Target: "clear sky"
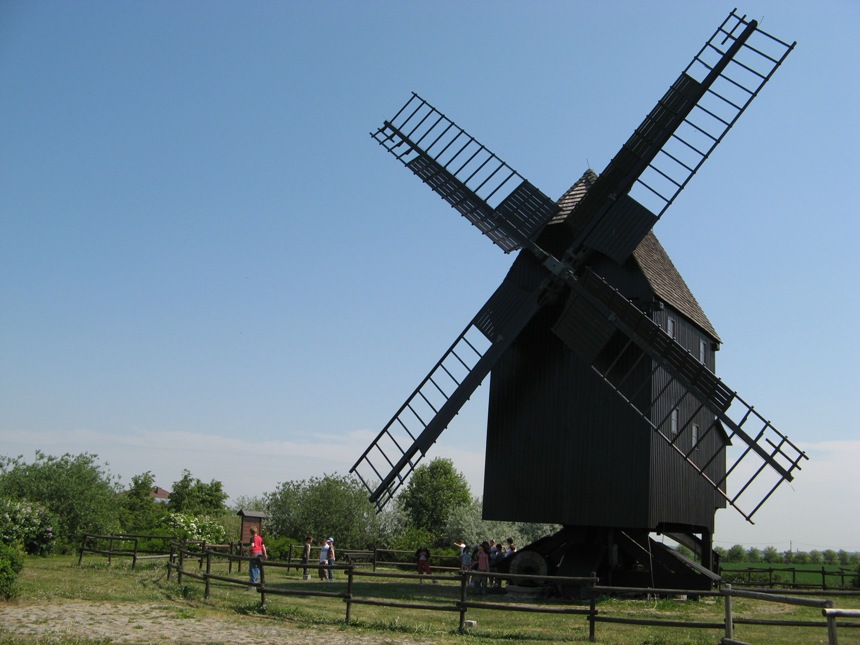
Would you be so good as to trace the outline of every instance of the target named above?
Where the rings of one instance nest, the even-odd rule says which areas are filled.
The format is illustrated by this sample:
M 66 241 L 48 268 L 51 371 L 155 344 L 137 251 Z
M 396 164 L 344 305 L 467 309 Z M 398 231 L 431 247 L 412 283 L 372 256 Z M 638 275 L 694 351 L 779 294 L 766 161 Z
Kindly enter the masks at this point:
M 416 90 L 554 199 L 590 166 L 599 172 L 737 2 L 638 1 L 230 2 L 3 0 L 0 4 L 0 454 L 33 460 L 34 452 L 96 452 L 125 482 L 148 469 L 166 489 L 187 469 L 205 481 L 219 479 L 232 497 L 272 492 L 279 482 L 345 472 L 498 285 L 512 261 L 381 149 L 368 135 Z M 718 374 L 812 457 L 791 485 L 783 486 L 749 525 L 732 509 L 718 512 L 716 544 L 860 550 L 860 411 L 857 204 L 860 5 L 852 0 L 808 2 L 750 0 L 738 8 L 798 47 L 655 229 L 725 343 L 717 357 Z M 485 383 L 427 456 L 451 457 L 481 495 L 487 392 Z

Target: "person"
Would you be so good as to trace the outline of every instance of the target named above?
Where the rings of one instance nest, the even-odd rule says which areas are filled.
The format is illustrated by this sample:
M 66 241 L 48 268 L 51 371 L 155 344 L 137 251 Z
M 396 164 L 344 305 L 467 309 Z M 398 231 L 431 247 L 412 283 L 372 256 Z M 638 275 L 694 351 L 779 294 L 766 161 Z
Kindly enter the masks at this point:
M 515 553 L 517 549 L 512 538 L 507 538 L 508 545 L 507 549 L 504 557 L 510 557 Z
M 425 574 L 432 575 L 432 571 L 429 564 L 430 556 L 429 548 L 421 547 L 416 551 L 417 567 L 417 573 L 420 575 Z M 424 580 L 422 578 L 419 583 L 423 584 Z M 432 582 L 436 582 L 435 578 Z
M 489 554 L 489 544 L 485 542 L 480 545 L 477 556 L 477 571 L 485 573 L 489 573 L 489 565 L 490 561 Z M 487 582 L 488 578 L 485 576 L 478 576 L 478 584 L 481 594 L 487 594 Z
M 305 542 L 301 559 L 301 564 L 305 565 L 303 572 L 303 580 L 309 580 L 310 578 L 307 566 L 310 558 L 311 551 L 313 538 L 311 536 L 307 536 Z
M 336 561 L 335 553 L 334 540 L 331 536 L 327 539 L 328 551 L 327 557 L 328 557 L 327 563 L 330 565 L 334 565 Z M 329 581 L 333 581 L 333 568 L 330 567 L 328 570 L 328 577 Z
M 259 584 L 260 578 L 261 560 L 267 557 L 266 547 L 261 536 L 256 527 L 251 527 L 250 532 L 251 539 L 250 542 L 250 549 L 249 553 L 252 559 L 249 566 L 250 580 L 251 584 L 255 585 Z
M 471 569 L 472 563 L 471 552 L 466 544 L 463 544 L 461 553 L 460 553 L 459 557 L 461 564 L 461 571 L 467 571 Z
M 326 570 L 328 562 L 329 546 L 327 542 L 320 548 L 319 563 L 319 567 L 318 571 L 320 580 L 324 581 L 328 580 Z

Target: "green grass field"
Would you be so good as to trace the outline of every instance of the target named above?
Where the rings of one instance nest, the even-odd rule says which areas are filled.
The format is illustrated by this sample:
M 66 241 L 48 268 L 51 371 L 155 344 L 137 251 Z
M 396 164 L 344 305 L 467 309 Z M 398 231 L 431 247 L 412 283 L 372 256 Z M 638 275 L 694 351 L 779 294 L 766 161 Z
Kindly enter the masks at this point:
M 259 596 L 245 585 L 212 581 L 210 598 L 205 600 L 203 582 L 186 577 L 181 585 L 167 579 L 164 561 L 155 561 L 131 570 L 129 559 L 117 561 L 109 568 L 101 556 L 86 556 L 80 568 L 75 557 L 28 558 L 18 584 L 18 598 L 8 604 L 25 611 L 54 603 L 110 603 L 113 612 L 131 612 L 138 606 L 154 607 L 182 621 L 217 619 L 224 624 L 255 621 L 298 629 L 321 628 L 335 634 L 353 634 L 375 642 L 472 643 L 527 642 L 554 643 L 588 642 L 588 623 L 584 616 L 470 609 L 465 617 L 478 623 L 464 635 L 457 633 L 459 614 L 454 611 L 429 611 L 361 605 L 353 605 L 351 625 L 344 625 L 346 604 L 339 598 L 269 595 L 265 615 L 259 610 Z M 597 603 L 601 614 L 615 617 L 722 623 L 725 608 L 721 598 L 704 598 L 699 601 L 653 600 L 622 600 L 606 598 Z M 640 626 L 597 623 L 596 642 L 609 644 L 692 645 L 718 643 L 723 634 L 722 629 Z M 454 580 L 422 585 L 410 580 L 365 579 L 354 583 L 354 596 L 402 602 L 452 605 L 459 598 L 459 583 Z M 735 639 L 759 644 L 827 643 L 827 628 L 736 625 Z M 822 621 L 820 610 L 735 598 L 735 617 Z M 302 581 L 295 572 L 272 568 L 267 575 L 267 583 L 282 589 L 345 592 L 346 576 L 339 572 L 336 582 Z M 0 621 L 0 643 L 29 644 L 46 642 L 84 644 L 114 642 L 109 639 L 88 640 L 79 636 L 59 640 L 20 635 Z M 839 644 L 860 644 L 860 629 L 840 629 Z M 837 608 L 860 609 L 860 596 L 834 598 Z M 475 597 L 515 606 L 504 594 Z M 226 564 L 212 572 L 226 575 Z M 233 572 L 238 581 L 245 582 L 245 574 Z M 216 638 L 200 642 L 222 642 Z

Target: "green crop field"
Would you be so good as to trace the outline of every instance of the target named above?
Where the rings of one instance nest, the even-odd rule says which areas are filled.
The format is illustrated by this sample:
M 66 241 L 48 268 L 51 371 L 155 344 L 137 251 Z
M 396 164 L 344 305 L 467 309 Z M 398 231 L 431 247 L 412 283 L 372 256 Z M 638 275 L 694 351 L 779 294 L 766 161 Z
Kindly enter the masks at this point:
M 588 622 L 584 616 L 524 613 L 519 611 L 470 609 L 465 618 L 477 623 L 463 635 L 457 633 L 459 614 L 455 611 L 433 611 L 354 604 L 351 624 L 345 625 L 345 603 L 338 597 L 268 595 L 267 612 L 261 612 L 258 594 L 245 585 L 212 581 L 210 599 L 204 599 L 204 582 L 186 577 L 179 586 L 174 575 L 168 581 L 164 561 L 153 561 L 133 571 L 127 558 L 108 567 L 103 557 L 87 556 L 79 568 L 76 557 L 28 558 L 18 583 L 18 597 L 0 605 L 0 643 L 29 644 L 40 643 L 95 644 L 133 642 L 233 643 L 249 641 L 299 643 L 490 643 L 508 642 L 563 643 L 588 642 Z M 598 609 L 603 616 L 722 624 L 725 610 L 722 597 L 703 597 L 700 601 L 599 599 Z M 596 642 L 610 644 L 674 645 L 718 643 L 724 632 L 721 628 L 665 627 L 597 623 Z M 454 605 L 459 596 L 459 584 L 454 578 L 433 584 L 397 579 L 355 579 L 354 597 L 409 603 Z M 757 626 L 737 624 L 734 638 L 757 644 L 827 643 L 826 627 Z M 744 599 L 734 599 L 735 618 L 824 622 L 820 610 Z M 344 593 L 347 577 L 340 572 L 335 582 L 304 581 L 282 569 L 272 569 L 267 583 L 286 590 Z M 840 628 L 839 643 L 860 645 L 860 629 Z M 844 609 L 860 609 L 859 596 L 833 596 L 836 607 Z M 481 597 L 513 608 L 520 605 L 503 594 Z M 560 600 L 546 600 L 547 605 L 560 606 Z M 228 575 L 225 566 L 213 573 Z M 229 574 L 244 582 L 244 574 Z

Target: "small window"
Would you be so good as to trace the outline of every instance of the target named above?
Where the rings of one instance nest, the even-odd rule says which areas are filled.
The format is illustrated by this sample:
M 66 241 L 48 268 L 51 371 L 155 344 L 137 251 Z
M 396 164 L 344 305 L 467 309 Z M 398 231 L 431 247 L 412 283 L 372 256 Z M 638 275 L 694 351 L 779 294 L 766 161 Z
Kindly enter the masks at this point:
M 706 364 L 707 350 L 707 344 L 705 340 L 699 340 L 699 360 L 702 364 Z
M 679 414 L 677 409 L 673 409 L 671 413 L 671 433 L 674 435 L 678 433 L 679 421 Z
M 676 336 L 675 325 L 675 320 L 672 318 L 667 318 L 667 334 L 674 340 Z
M 699 441 L 699 429 L 700 429 L 699 425 L 694 423 L 691 428 L 692 447 L 697 450 Z

